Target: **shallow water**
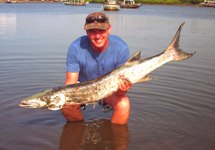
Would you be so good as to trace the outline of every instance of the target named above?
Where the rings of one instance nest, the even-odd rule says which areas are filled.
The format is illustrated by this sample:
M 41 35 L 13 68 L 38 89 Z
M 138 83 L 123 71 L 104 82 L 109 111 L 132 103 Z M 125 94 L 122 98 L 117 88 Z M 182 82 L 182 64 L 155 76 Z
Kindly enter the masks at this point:
M 123 126 L 111 125 L 109 121 L 112 112 L 103 114 L 98 105 L 94 110 L 90 105 L 84 113 L 85 117 L 85 123 L 67 123 L 59 111 L 51 111 L 43 109 L 27 109 L 18 107 L 20 100 L 42 90 L 62 85 L 65 78 L 65 59 L 67 49 L 71 41 L 84 34 L 83 26 L 86 15 L 94 11 L 102 10 L 102 4 L 90 4 L 85 7 L 72 7 L 57 3 L 45 4 L 0 4 L 0 100 L 0 149 L 9 150 L 40 150 L 97 149 L 143 149 L 152 150 L 156 149 L 197 150 L 213 150 L 215 146 L 215 132 L 214 128 L 215 122 L 215 82 L 214 78 L 215 74 L 214 26 L 215 22 L 215 8 L 210 8 L 183 6 L 172 6 L 144 5 L 138 9 L 131 10 L 123 9 L 118 12 L 106 12 L 110 17 L 112 25 L 112 33 L 121 36 L 128 44 L 132 53 L 140 49 L 144 58 L 157 54 L 167 47 L 180 24 L 185 21 L 181 36 L 180 47 L 187 52 L 196 52 L 195 56 L 188 60 L 180 62 L 173 62 L 163 66 L 151 74 L 153 80 L 135 85 L 128 93 L 131 101 L 131 114 L 128 125 Z

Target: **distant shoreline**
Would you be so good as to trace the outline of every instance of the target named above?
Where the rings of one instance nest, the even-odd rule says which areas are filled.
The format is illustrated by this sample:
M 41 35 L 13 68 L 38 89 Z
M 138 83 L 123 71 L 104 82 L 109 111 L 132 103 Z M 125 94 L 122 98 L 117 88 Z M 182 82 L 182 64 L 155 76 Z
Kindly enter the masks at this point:
M 62 1 L 50 0 L 10 0 L 10 3 L 63 3 Z M 180 3 L 141 3 L 144 5 L 158 5 L 173 6 L 190 6 L 199 7 L 199 4 L 184 3 L 178 4 Z M 100 4 L 98 3 L 102 4 L 104 2 L 88 2 L 91 3 L 96 3 Z M 7 3 L 3 0 L 0 0 L 0 4 L 3 3 Z
M 63 3 L 59 1 L 49 1 L 43 0 L 45 1 L 38 1 L 34 0 L 36 1 L 26 0 L 21 0 L 23 1 L 17 0 L 10 0 L 11 3 Z M 7 3 L 7 2 L 0 0 L 0 3 Z

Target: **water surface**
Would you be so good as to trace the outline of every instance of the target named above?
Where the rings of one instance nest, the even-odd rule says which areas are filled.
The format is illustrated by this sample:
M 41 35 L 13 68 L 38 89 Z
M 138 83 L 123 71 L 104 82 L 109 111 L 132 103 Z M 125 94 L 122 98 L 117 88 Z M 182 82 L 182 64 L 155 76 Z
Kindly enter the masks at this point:
M 65 77 L 65 61 L 67 49 L 70 43 L 78 37 L 84 34 L 83 26 L 86 15 L 94 11 L 102 11 L 102 4 L 90 4 L 85 7 L 72 7 L 57 3 L 49 4 L 0 4 L 0 100 L 0 149 L 9 150 L 38 150 L 99 149 L 130 149 L 143 149 L 152 150 L 156 149 L 187 150 L 213 150 L 215 146 L 215 132 L 214 128 L 215 122 L 215 82 L 214 78 L 215 74 L 214 28 L 215 20 L 215 8 L 209 8 L 185 6 L 172 6 L 144 5 L 138 9 L 123 9 L 117 12 L 105 12 L 109 15 L 112 26 L 112 33 L 121 36 L 128 44 L 132 53 L 139 49 L 145 58 L 159 53 L 167 47 L 181 22 L 186 22 L 181 33 L 180 47 L 187 52 L 196 52 L 195 56 L 188 60 L 180 62 L 172 62 L 155 71 L 151 75 L 154 80 L 134 85 L 128 93 L 131 101 L 131 114 L 128 125 L 122 126 L 112 125 L 109 121 L 112 112 L 104 114 L 99 107 L 88 107 L 84 113 L 85 117 L 85 123 L 67 123 L 60 111 L 51 111 L 43 109 L 25 109 L 17 106 L 21 99 L 43 90 L 63 85 Z

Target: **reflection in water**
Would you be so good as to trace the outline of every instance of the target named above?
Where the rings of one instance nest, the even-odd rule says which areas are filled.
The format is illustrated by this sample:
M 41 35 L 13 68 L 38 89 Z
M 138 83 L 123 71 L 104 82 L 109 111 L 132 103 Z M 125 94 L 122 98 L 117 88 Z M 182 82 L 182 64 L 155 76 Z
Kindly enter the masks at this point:
M 109 120 L 96 120 L 98 121 L 86 122 L 88 123 L 78 122 L 74 122 L 66 123 L 64 126 L 60 141 L 60 150 L 71 150 L 71 149 L 75 150 L 82 149 L 91 150 L 91 149 L 95 150 L 99 149 L 112 150 L 123 150 L 127 148 L 128 146 L 129 141 L 129 137 L 128 126 L 126 125 L 119 125 L 111 124 Z
M 10 14 L 4 15 L 6 14 L 0 14 L 0 39 L 6 39 L 10 37 L 15 35 L 16 31 L 16 14 Z

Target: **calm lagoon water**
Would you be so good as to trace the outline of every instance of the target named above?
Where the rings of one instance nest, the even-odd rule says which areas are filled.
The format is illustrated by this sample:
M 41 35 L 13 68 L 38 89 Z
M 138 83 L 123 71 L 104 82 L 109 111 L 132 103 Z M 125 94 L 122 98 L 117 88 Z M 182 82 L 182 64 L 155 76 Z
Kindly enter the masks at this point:
M 0 103 L 0 149 L 7 150 L 69 150 L 73 149 L 94 150 L 122 150 L 126 149 L 133 150 L 141 149 L 152 150 L 164 149 L 177 150 L 213 150 L 215 146 L 215 66 L 215 46 L 214 42 L 215 36 L 214 28 L 215 20 L 215 8 L 210 8 L 183 6 L 172 6 L 144 5 L 138 9 L 123 9 L 117 12 L 105 12 L 109 15 L 112 26 L 112 33 L 121 36 L 128 44 L 132 53 L 140 49 L 144 58 L 158 54 L 167 47 L 180 24 L 185 21 L 181 36 L 180 47 L 187 52 L 196 52 L 195 56 L 188 60 L 180 62 L 172 62 L 151 73 L 153 80 L 135 85 L 128 93 L 131 100 L 131 115 L 127 125 L 121 126 L 110 124 L 109 120 L 112 112 L 104 114 L 97 105 L 95 109 L 89 106 L 85 112 L 85 121 L 80 123 L 67 123 L 60 111 L 51 111 L 43 109 L 25 109 L 17 106 L 22 99 L 43 90 L 63 85 L 65 77 L 65 60 L 67 48 L 72 41 L 84 34 L 83 26 L 86 15 L 94 11 L 102 11 L 102 4 L 90 4 L 84 7 L 76 7 L 68 6 L 58 3 L 30 4 L 0 4 Z

